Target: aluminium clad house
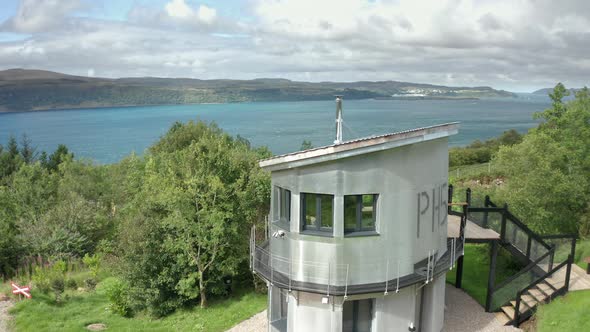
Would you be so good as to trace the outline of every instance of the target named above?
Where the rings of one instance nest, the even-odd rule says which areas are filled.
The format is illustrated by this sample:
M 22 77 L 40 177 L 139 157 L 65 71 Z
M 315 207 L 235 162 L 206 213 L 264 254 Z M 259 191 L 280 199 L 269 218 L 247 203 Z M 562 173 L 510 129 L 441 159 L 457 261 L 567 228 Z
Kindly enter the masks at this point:
M 253 271 L 266 281 L 269 289 L 269 331 L 301 332 L 306 331 L 440 331 L 443 326 L 445 287 L 445 274 L 462 253 L 462 238 L 447 238 L 448 152 L 448 137 L 458 132 L 457 122 L 344 142 L 339 140 L 333 145 L 274 157 L 260 162 L 261 167 L 271 172 L 272 184 L 271 210 L 266 233 L 256 235 L 254 229 L 251 244 L 251 258 Z

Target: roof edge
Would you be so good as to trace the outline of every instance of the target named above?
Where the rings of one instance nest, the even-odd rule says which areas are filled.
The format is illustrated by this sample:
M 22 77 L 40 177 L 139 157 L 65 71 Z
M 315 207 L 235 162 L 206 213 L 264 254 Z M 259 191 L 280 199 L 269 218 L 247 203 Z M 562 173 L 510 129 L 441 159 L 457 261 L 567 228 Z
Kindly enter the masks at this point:
M 311 164 L 363 154 L 431 140 L 450 136 L 458 133 L 459 122 L 453 122 L 437 125 L 424 127 L 392 133 L 356 139 L 337 144 L 326 146 L 280 155 L 265 159 L 259 161 L 259 166 L 264 169 L 271 170 L 276 170 L 299 167 Z

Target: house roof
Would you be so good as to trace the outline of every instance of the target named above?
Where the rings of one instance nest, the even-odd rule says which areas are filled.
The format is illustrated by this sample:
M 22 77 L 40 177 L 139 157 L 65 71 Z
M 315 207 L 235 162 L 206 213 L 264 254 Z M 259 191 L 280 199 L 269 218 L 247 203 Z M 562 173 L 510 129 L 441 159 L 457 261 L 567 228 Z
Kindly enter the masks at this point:
M 272 171 L 294 168 L 329 161 L 375 152 L 445 137 L 452 135 L 457 134 L 459 126 L 459 122 L 454 122 L 432 126 L 419 128 L 376 136 L 367 137 L 348 141 L 341 143 L 276 156 L 259 161 L 260 167 Z

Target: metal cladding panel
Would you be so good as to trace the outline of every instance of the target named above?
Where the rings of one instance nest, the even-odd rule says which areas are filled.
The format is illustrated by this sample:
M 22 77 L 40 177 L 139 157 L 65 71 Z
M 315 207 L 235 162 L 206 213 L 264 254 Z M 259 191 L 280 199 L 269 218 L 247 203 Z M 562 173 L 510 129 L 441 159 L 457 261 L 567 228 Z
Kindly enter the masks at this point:
M 445 282 L 446 278 L 444 274 L 434 280 L 434 282 L 424 287 L 424 303 L 421 328 L 420 331 L 427 332 L 438 332 L 442 330 L 444 322 L 445 292 Z
M 291 218 L 290 227 L 283 238 L 271 238 L 270 250 L 277 258 L 274 268 L 298 281 L 337 285 L 349 285 L 379 282 L 414 273 L 414 264 L 435 253 L 440 257 L 446 249 L 446 210 L 448 170 L 448 139 L 445 137 L 428 141 L 307 166 L 271 172 L 273 185 L 291 190 Z M 343 226 L 343 195 L 378 194 L 376 231 L 378 236 L 345 237 Z M 332 234 L 328 237 L 304 234 L 300 230 L 300 193 L 318 193 L 334 195 L 334 222 Z M 272 222 L 270 228 L 271 233 L 283 229 Z M 275 209 L 271 209 L 271 220 L 276 220 Z
M 392 294 L 388 296 L 376 298 L 375 315 L 374 313 L 375 319 L 373 326 L 375 332 L 390 332 L 394 331 L 407 332 L 410 322 L 414 322 L 416 314 L 415 310 L 416 293 L 415 287 L 409 287 L 396 294 Z

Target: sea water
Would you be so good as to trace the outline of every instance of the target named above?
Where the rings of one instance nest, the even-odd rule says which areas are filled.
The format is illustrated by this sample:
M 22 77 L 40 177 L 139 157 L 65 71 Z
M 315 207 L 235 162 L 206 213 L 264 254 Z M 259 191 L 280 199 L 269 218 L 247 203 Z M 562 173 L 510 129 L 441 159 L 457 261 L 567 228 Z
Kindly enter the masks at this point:
M 60 144 L 65 144 L 77 157 L 90 158 L 100 163 L 116 162 L 133 151 L 140 155 L 177 121 L 202 120 L 215 122 L 228 133 L 246 138 L 255 146 L 267 145 L 275 155 L 299 150 L 303 140 L 309 140 L 315 147 L 331 144 L 335 136 L 335 104 L 333 100 L 325 101 L 271 102 L 124 107 L 8 113 L 0 114 L 0 144 L 5 144 L 11 134 L 20 139 L 24 133 L 32 140 L 38 151 L 52 151 Z M 459 134 L 450 138 L 450 145 L 466 145 L 476 139 L 484 140 L 498 135 L 506 130 L 515 129 L 523 133 L 537 124 L 532 115 L 550 106 L 548 97 L 529 94 L 519 94 L 517 98 L 466 100 L 344 100 L 343 108 L 344 128 L 344 140 L 457 121 L 461 123 Z

